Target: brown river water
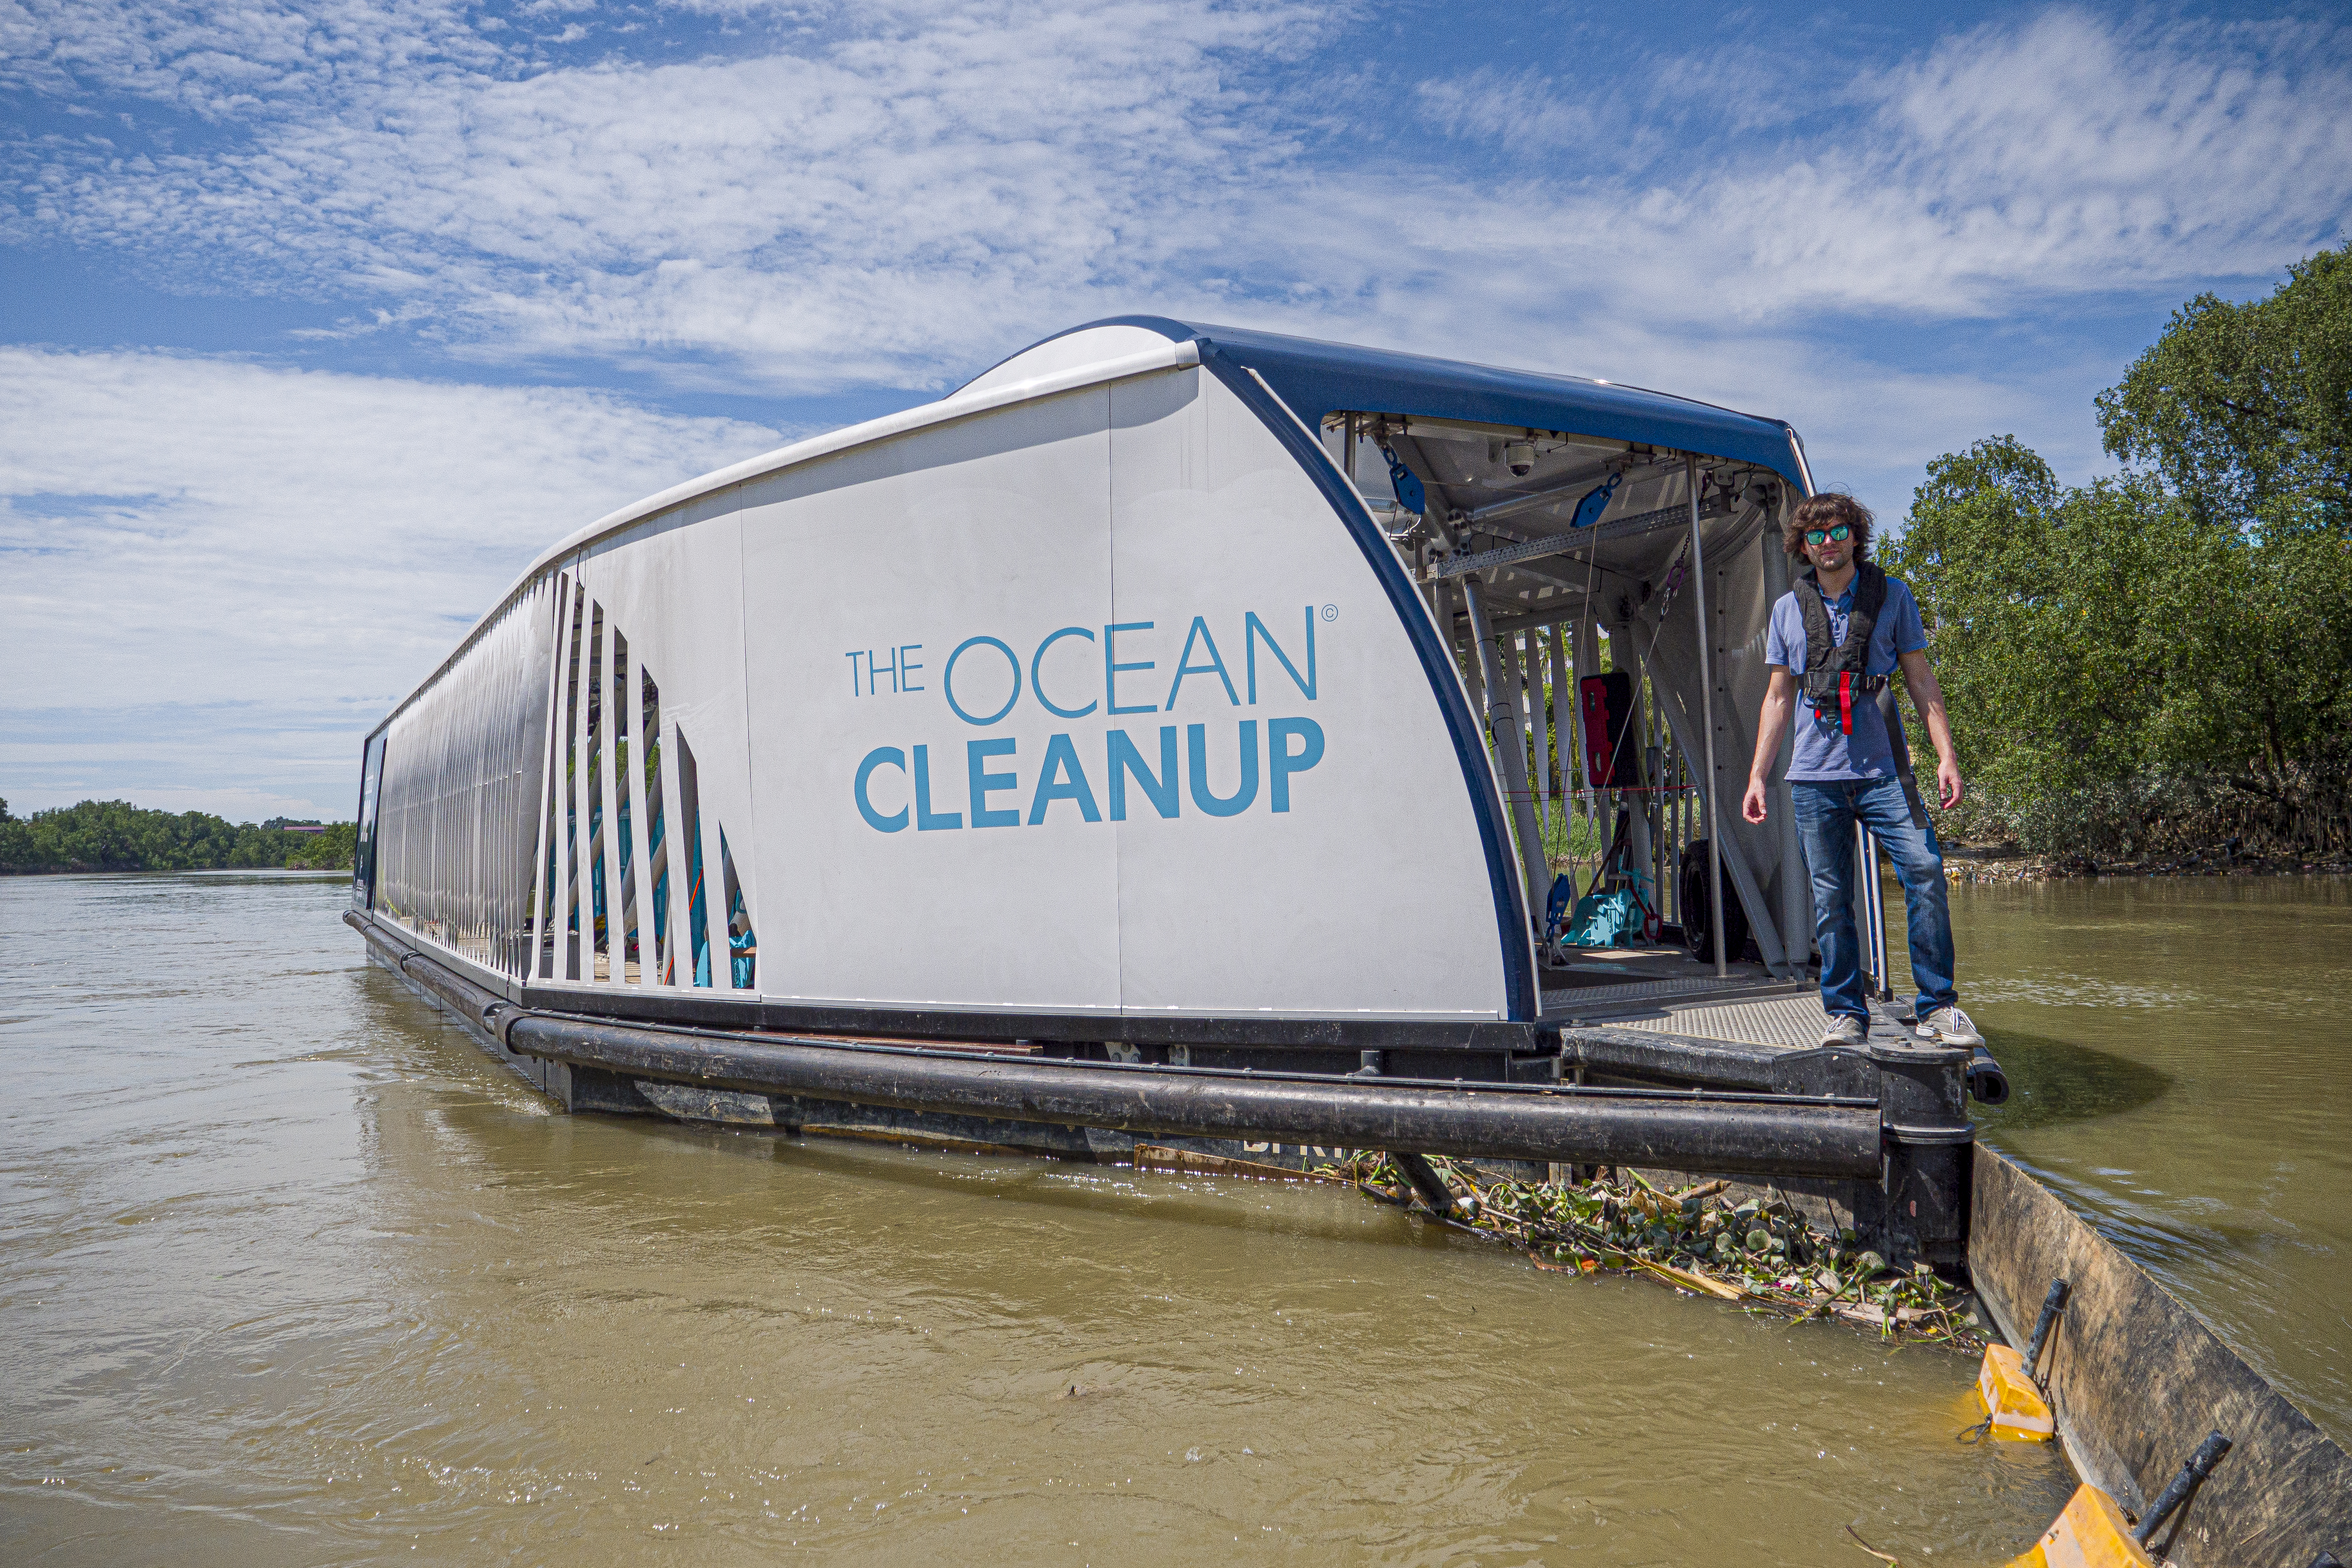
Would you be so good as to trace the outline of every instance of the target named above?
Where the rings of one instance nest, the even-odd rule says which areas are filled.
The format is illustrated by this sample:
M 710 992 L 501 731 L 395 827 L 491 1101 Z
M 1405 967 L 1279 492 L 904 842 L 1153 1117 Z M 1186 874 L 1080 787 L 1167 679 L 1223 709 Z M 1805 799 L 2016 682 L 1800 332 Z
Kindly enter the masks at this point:
M 556 1114 L 361 952 L 330 879 L 225 875 L 0 879 L 0 1560 L 12 1563 L 1840 1563 L 1872 1565 L 1846 1530 L 1906 1562 L 2000 1563 L 2045 1526 L 2072 1484 L 2049 1448 L 1954 1442 L 1971 1415 L 1971 1362 L 1824 1325 L 1763 1321 L 1643 1281 L 1561 1277 L 1335 1187 L 1199 1179 Z M 2239 881 L 1957 890 L 1965 993 L 2021 1088 L 1985 1135 L 2042 1173 L 2184 1295 L 2339 1437 L 2352 1432 L 2352 1164 L 2344 1142 L 2352 1043 L 2333 994 L 2352 952 L 2352 891 L 2340 882 Z

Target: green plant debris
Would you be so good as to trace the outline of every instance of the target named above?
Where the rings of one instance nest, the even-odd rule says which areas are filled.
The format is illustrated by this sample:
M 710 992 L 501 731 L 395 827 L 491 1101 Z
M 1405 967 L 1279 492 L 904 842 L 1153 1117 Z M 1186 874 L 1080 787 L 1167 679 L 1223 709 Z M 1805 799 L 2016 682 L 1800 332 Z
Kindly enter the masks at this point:
M 1823 1230 L 1784 1199 L 1733 1198 L 1719 1179 L 1677 1192 L 1663 1191 L 1631 1171 L 1572 1184 L 1500 1181 L 1480 1185 L 1460 1162 L 1431 1159 L 1456 1199 L 1448 1223 L 1513 1247 L 1548 1271 L 1647 1273 L 1685 1291 L 1740 1303 L 1744 1309 L 1797 1319 L 1832 1318 L 1870 1329 L 1884 1336 L 1980 1350 L 1984 1344 L 1964 1293 L 1920 1263 L 1907 1271 L 1892 1269 L 1878 1253 L 1861 1247 L 1853 1230 Z M 1352 1178 L 1369 1196 L 1401 1206 L 1419 1202 L 1409 1182 L 1386 1154 L 1367 1154 L 1327 1173 Z

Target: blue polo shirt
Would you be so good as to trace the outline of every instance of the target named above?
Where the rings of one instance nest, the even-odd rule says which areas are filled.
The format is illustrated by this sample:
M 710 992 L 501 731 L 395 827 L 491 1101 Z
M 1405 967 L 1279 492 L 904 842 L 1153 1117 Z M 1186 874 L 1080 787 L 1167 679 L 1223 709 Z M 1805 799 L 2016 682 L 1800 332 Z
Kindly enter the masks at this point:
M 1854 702 L 1852 736 L 1844 734 L 1840 713 L 1833 703 L 1818 713 L 1800 691 L 1793 714 L 1794 748 L 1787 778 L 1792 782 L 1830 782 L 1884 779 L 1895 775 L 1892 747 L 1874 700 Z M 1894 675 L 1899 654 L 1924 650 L 1927 642 L 1916 601 L 1906 584 L 1890 576 L 1865 658 L 1865 674 Z M 1767 639 L 1767 662 L 1801 677 L 1806 666 L 1807 647 L 1802 612 L 1794 589 L 1774 603 Z M 1827 602 L 1833 643 L 1844 641 L 1859 574 L 1843 595 Z

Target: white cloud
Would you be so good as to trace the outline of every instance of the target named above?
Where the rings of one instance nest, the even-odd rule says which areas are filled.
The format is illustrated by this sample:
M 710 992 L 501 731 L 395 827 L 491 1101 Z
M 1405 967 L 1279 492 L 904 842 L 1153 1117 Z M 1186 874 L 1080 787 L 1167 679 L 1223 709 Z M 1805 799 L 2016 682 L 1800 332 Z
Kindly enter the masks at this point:
M 1522 171 L 1573 170 L 1576 176 L 1619 183 L 1637 181 L 1671 161 L 1686 174 L 1694 165 L 1691 150 L 1704 146 L 1712 163 L 1742 141 L 1753 146 L 1761 135 L 1785 139 L 1796 124 L 1826 112 L 1850 113 L 1854 105 L 1834 57 L 1811 47 L 1790 47 L 1788 36 L 1778 28 L 1738 34 L 1705 51 L 1679 56 L 1659 55 L 1636 35 L 1595 36 L 1579 28 L 1574 56 L 1558 72 L 1529 62 L 1508 68 L 1488 65 L 1415 82 L 1410 104 L 1417 118 L 1451 139 L 1492 147 L 1504 163 Z M 1641 53 L 1638 69 L 1594 68 L 1595 58 L 1622 58 L 1628 49 Z
M 0 84 L 57 93 L 101 89 L 215 121 L 341 98 L 361 84 L 397 82 L 442 67 L 493 68 L 500 55 L 467 23 L 466 6 L 445 0 L 310 0 L 302 5 L 269 0 L 0 0 Z
M 28 144 L 16 232 L 116 248 L 216 286 L 358 296 L 461 357 L 579 356 L 733 374 L 777 389 L 938 384 L 1044 330 L 1137 304 L 1343 331 L 1363 321 L 1444 351 L 1473 320 L 1519 322 L 1506 342 L 1633 321 L 1664 337 L 1854 314 L 1946 320 L 2011 311 L 2022 293 L 2054 296 L 2269 271 L 2339 234 L 2352 190 L 2347 33 L 2326 27 L 2116 25 L 2070 9 L 1958 35 L 1895 68 L 1823 68 L 1790 85 L 1750 50 L 1651 61 L 1635 82 L 1523 70 L 1426 80 L 1411 101 L 1444 135 L 1414 146 L 1393 135 L 1381 92 L 1310 105 L 1343 152 L 1309 137 L 1304 79 L 1283 64 L 1346 21 L 1290 6 L 1126 0 L 1105 7 L 859 10 L 747 58 L 524 69 L 530 51 L 477 60 L 488 45 L 442 12 L 381 13 L 355 5 L 312 24 L 265 7 L 202 55 L 187 40 L 199 11 L 173 12 L 134 48 L 121 11 L 74 44 L 100 78 L 245 116 L 251 141 L 179 153 L 87 140 Z M 1471 142 L 1499 146 L 1507 178 L 1467 170 Z
M 1025 328 L 1060 321 L 1071 298 L 1141 277 L 1286 146 L 1227 80 L 1225 60 L 1295 42 L 1321 24 L 1319 10 L 1132 1 L 1066 11 L 976 5 L 934 18 L 868 17 L 866 30 L 803 51 L 678 65 L 605 64 L 511 79 L 436 70 L 397 87 L 362 86 L 335 110 L 266 119 L 245 149 L 138 154 L 86 141 L 44 142 L 17 201 L 19 231 L 210 265 L 214 279 L 368 297 L 431 314 L 446 342 L 501 353 L 714 353 L 759 360 L 772 385 L 935 378 Z
M 657 416 L 601 395 L 403 382 L 144 353 L 72 353 L 0 348 L 0 651 L 12 678 L 0 713 L 0 759 L 13 773 L 103 789 L 106 777 L 205 784 L 227 771 L 267 786 L 281 766 L 300 772 L 330 755 L 339 781 L 347 745 L 435 664 L 540 549 L 617 505 L 778 444 L 777 433 L 738 422 Z M 145 714 L 124 725 L 97 716 L 126 709 Z
M 2160 31 L 2112 27 L 2080 13 L 2061 10 L 2011 33 L 1985 29 L 1946 40 L 1924 61 L 1879 80 L 1881 145 L 1865 157 L 1830 157 L 1784 171 L 1770 191 L 1784 210 L 1820 213 L 1816 233 L 1784 232 L 1756 247 L 1762 268 L 1789 281 L 1779 299 L 1987 315 L 2015 308 L 2018 289 L 2062 293 L 2141 287 L 2185 278 L 2260 275 L 2341 236 L 2352 189 L 2352 122 L 2338 110 L 2352 84 L 2342 31 L 2179 26 Z
M 1851 109 L 1833 130 L 1758 139 L 1752 132 L 1770 116 L 1732 59 L 1671 75 L 1660 92 L 1672 115 L 1635 116 L 1616 91 L 1582 103 L 1549 79 L 1481 74 L 1428 85 L 1422 109 L 1440 127 L 1463 137 L 1596 148 L 1620 125 L 1632 140 L 1608 177 L 1566 185 L 1530 180 L 1516 204 L 1429 196 L 1435 229 L 1463 254 L 1527 258 L 1550 238 L 1557 265 L 1520 268 L 1536 277 L 1596 276 L 1606 310 L 1665 321 L 1787 320 L 1801 314 L 1883 312 L 1933 319 L 2015 313 L 2021 293 L 2064 296 L 2268 272 L 2342 237 L 2352 199 L 2352 121 L 2339 109 L 2352 90 L 2351 31 L 2329 26 L 2115 24 L 2063 8 L 1946 37 L 1921 60 L 1857 77 L 1826 95 Z M 1643 161 L 1658 123 L 1685 115 L 1694 92 L 1715 79 L 1731 83 L 1724 133 L 1700 143 L 1688 178 L 1634 180 L 1615 171 Z

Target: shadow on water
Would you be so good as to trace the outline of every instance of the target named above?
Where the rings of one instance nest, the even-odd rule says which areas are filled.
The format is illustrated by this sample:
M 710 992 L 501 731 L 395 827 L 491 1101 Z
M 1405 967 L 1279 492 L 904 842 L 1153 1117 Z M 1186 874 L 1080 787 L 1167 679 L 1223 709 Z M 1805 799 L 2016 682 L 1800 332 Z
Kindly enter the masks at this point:
M 2015 1131 L 2082 1121 L 2134 1110 L 2158 1100 L 2172 1088 L 2172 1077 L 2161 1070 L 2108 1052 L 2042 1035 L 2004 1029 L 1988 1032 L 1988 1045 L 2006 1071 L 2012 1089 L 2009 1102 L 1998 1108 L 1971 1106 L 1971 1115 L 1986 1129 Z
M 1069 1213 L 1147 1213 L 1161 1224 L 1238 1232 L 1275 1231 L 1340 1245 L 1449 1247 L 1462 1238 L 1442 1228 L 1409 1223 L 1401 1210 L 1370 1204 L 1343 1184 L 1147 1172 L 1080 1159 L 934 1149 L 891 1138 L 840 1138 L 589 1112 L 576 1125 L 599 1140 L 610 1136 L 601 1194 L 573 1193 L 574 1201 L 607 1201 L 645 1213 L 644 1190 L 656 1168 L 682 1159 L 744 1159 L 768 1165 L 782 1184 L 822 1184 L 831 1222 L 871 1209 L 948 1201 L 967 1205 L 975 1198 L 1041 1218 Z M 495 1102 L 450 1107 L 446 1124 L 467 1135 L 475 1155 L 504 1187 L 530 1191 L 545 1174 L 569 1187 L 572 1178 L 553 1176 L 530 1156 L 530 1141 L 515 1139 L 509 1111 Z M 690 1207 L 664 1211 L 664 1224 L 685 1230 L 725 1230 L 743 1223 L 732 1212 Z

